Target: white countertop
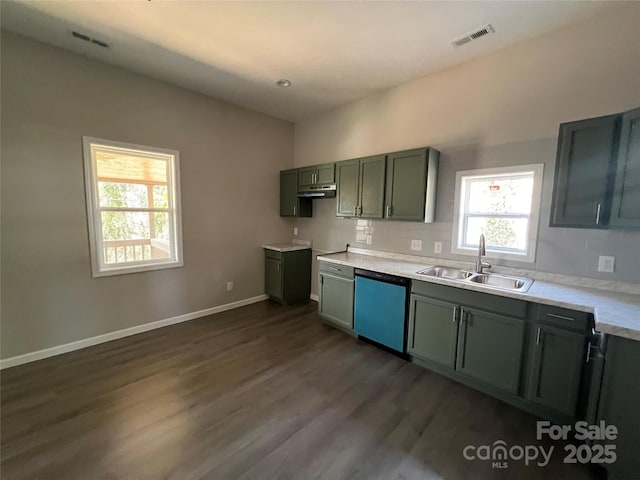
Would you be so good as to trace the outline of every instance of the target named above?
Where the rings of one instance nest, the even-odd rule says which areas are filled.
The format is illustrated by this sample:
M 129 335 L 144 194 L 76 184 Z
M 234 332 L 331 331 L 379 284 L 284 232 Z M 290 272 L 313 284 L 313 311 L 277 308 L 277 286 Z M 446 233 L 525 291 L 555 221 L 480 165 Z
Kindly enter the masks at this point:
M 306 245 L 295 243 L 280 243 L 276 244 L 270 244 L 262 245 L 262 248 L 276 251 L 281 252 L 287 252 L 294 251 L 311 249 L 311 245 Z
M 318 260 L 334 263 L 377 272 L 391 274 L 422 281 L 440 284 L 502 296 L 592 313 L 595 319 L 595 326 L 597 331 L 640 341 L 640 295 L 614 292 L 599 289 L 535 280 L 527 292 L 518 292 L 496 289 L 477 284 L 418 274 L 417 272 L 435 263 L 421 263 L 382 256 L 350 252 L 341 252 L 332 254 L 318 256 Z

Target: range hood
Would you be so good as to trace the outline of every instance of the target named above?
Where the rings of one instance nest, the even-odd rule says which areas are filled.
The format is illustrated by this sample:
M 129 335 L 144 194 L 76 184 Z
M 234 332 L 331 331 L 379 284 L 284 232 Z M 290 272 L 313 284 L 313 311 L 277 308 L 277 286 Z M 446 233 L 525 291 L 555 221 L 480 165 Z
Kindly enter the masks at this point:
M 313 185 L 301 187 L 298 193 L 297 192 L 297 197 L 302 198 L 328 198 L 335 197 L 337 188 L 335 184 L 329 184 L 327 185 Z

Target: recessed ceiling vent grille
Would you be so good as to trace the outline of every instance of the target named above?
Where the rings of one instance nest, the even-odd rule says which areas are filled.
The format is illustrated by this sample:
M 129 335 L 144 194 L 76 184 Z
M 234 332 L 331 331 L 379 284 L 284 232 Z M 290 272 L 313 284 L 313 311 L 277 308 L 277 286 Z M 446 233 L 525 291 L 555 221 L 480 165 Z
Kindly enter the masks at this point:
M 74 37 L 84 41 L 89 42 L 104 48 L 109 48 L 109 45 L 107 43 L 76 31 L 71 32 Z
M 455 47 L 459 47 L 474 40 L 476 40 L 491 33 L 495 33 L 495 28 L 490 24 L 488 24 L 475 31 L 457 39 L 454 40 L 450 43 Z

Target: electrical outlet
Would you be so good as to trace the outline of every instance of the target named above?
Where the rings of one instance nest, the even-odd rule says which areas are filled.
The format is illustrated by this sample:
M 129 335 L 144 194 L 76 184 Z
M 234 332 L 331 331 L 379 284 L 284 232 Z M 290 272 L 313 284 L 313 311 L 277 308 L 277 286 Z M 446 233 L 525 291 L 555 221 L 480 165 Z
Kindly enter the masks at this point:
M 421 251 L 422 249 L 422 241 L 420 240 L 411 240 L 411 247 L 410 245 L 411 250 L 417 251 Z
M 438 253 L 438 254 L 442 253 L 442 242 L 434 242 L 434 253 Z
M 607 272 L 609 273 L 614 272 L 615 258 L 614 256 L 599 256 L 598 263 L 598 272 Z
M 299 228 L 295 227 L 293 229 L 293 235 L 296 236 L 298 235 L 298 229 Z
M 366 243 L 367 245 L 371 245 L 372 243 L 372 235 L 366 235 Z
M 232 281 L 228 282 L 227 283 L 227 291 L 232 291 L 234 288 L 234 282 Z

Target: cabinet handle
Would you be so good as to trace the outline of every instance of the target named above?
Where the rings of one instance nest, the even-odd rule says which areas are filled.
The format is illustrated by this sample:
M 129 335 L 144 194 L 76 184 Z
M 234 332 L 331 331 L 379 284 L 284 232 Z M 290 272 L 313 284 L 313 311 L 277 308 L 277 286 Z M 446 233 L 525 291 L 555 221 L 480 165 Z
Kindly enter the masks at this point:
M 454 324 L 457 320 L 458 312 L 458 308 L 456 305 L 453 310 L 453 314 L 452 321 Z
M 317 183 L 317 174 L 315 173 L 313 174 L 312 175 L 312 183 Z
M 296 213 L 296 207 L 294 204 L 293 209 L 293 214 L 295 217 Z
M 360 216 L 362 215 L 362 207 L 360 204 L 357 208 L 357 215 Z
M 541 328 L 539 327 L 537 327 L 536 340 L 536 345 L 538 345 L 540 344 L 541 334 Z
M 329 267 L 330 270 L 339 271 L 340 271 L 340 268 L 333 267 Z
M 554 318 L 563 320 L 570 321 L 574 322 L 575 320 L 574 318 L 560 315 L 551 313 L 547 313 L 547 316 Z
M 598 202 L 597 206 L 595 223 L 598 225 L 600 224 L 601 208 L 601 204 L 599 203 Z
M 586 363 L 588 363 L 590 362 L 590 358 L 592 346 L 591 341 L 589 341 L 586 355 Z
M 387 218 L 391 217 L 391 207 L 392 206 L 388 205 L 386 207 L 386 214 Z
M 277 262 L 277 270 L 279 273 L 280 269 L 280 262 Z

